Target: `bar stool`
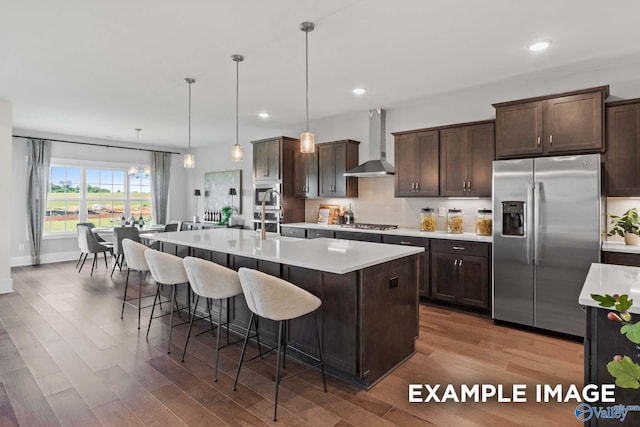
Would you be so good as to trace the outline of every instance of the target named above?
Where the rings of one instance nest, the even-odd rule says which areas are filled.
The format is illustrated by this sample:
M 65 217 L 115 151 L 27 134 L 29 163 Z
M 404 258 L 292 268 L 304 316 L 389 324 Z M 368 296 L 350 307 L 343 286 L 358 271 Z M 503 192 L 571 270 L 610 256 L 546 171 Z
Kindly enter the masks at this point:
M 172 287 L 172 292 L 170 316 L 168 354 L 170 351 L 172 328 L 175 326 L 179 326 L 188 322 L 184 322 L 178 325 L 173 325 L 173 321 L 174 305 L 177 306 L 176 295 L 176 289 L 177 285 L 188 282 L 188 278 L 183 263 L 182 258 L 151 249 L 146 249 L 144 255 L 152 276 L 158 285 L 157 291 L 155 296 L 151 314 L 149 321 L 146 337 L 148 339 L 149 332 L 155 309 L 156 302 L 160 296 L 160 285 L 167 285 Z M 166 316 L 166 313 L 156 317 Z
M 219 360 L 221 327 L 226 325 L 227 335 L 227 343 L 224 347 L 233 343 L 229 343 L 229 330 L 228 326 L 229 320 L 223 325 L 222 320 L 223 299 L 229 301 L 230 298 L 242 294 L 242 289 L 237 272 L 225 267 L 203 259 L 192 257 L 185 257 L 183 262 L 192 290 L 197 296 L 190 322 L 189 329 L 185 343 L 183 353 L 182 360 L 183 362 L 189 340 L 197 306 L 200 297 L 215 299 L 219 300 L 219 315 L 217 328 L 215 370 L 214 381 L 217 381 L 218 365 Z M 211 321 L 211 309 L 207 300 L 207 307 Z
M 250 330 L 255 317 L 258 316 L 279 322 L 276 370 L 274 416 L 273 420 L 277 421 L 278 388 L 280 380 L 280 351 L 283 346 L 284 332 L 287 328 L 288 321 L 316 311 L 321 306 L 321 300 L 310 293 L 291 283 L 281 279 L 252 269 L 240 268 L 238 272 L 242 289 L 249 309 L 252 313 L 240 357 L 233 388 L 235 392 L 246 348 Z M 321 368 L 324 390 L 327 391 L 319 329 L 316 318 L 316 337 L 319 353 L 318 361 Z M 284 349 L 286 354 L 286 342 L 284 342 Z
M 129 238 L 125 238 L 120 241 L 118 246 L 121 246 L 121 248 L 124 260 L 126 260 L 128 269 L 126 279 L 122 305 L 121 319 L 123 319 L 125 304 L 125 302 L 133 298 L 127 298 L 127 294 L 130 271 L 135 269 L 138 273 L 139 279 L 138 306 L 138 329 L 140 329 L 140 323 L 141 309 L 147 307 L 141 307 L 141 299 L 144 298 L 154 296 L 152 295 L 142 295 L 142 273 L 147 273 L 149 269 L 144 253 L 148 248 L 148 247 L 141 243 L 135 241 Z M 136 227 L 125 227 L 134 229 Z

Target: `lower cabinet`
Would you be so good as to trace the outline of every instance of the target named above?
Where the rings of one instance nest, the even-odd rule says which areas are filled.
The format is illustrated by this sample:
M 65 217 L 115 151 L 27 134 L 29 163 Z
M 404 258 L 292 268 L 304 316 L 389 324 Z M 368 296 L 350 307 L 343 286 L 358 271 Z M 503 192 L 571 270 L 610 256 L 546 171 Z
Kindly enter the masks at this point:
M 340 239 L 360 241 L 365 241 L 378 243 L 382 243 L 382 235 L 380 234 L 360 232 L 346 231 L 335 231 L 335 238 Z
M 613 252 L 606 252 L 602 251 L 602 262 L 606 264 L 622 265 L 640 267 L 640 254 L 627 253 Z
M 432 299 L 475 308 L 488 309 L 490 305 L 489 299 L 490 265 L 489 253 L 490 245 L 486 243 L 439 240 L 431 242 L 431 284 L 430 295 Z

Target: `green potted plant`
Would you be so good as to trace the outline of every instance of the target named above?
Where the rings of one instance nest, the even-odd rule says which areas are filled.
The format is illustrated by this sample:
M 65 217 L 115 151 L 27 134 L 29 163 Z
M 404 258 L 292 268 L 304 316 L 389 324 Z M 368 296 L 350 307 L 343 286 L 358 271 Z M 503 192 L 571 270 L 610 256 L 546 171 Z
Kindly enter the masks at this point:
M 609 215 L 611 220 L 612 228 L 607 234 L 609 236 L 620 235 L 618 236 L 623 237 L 626 245 L 640 245 L 640 216 L 636 208 L 631 208 L 625 212 L 622 216 L 614 215 Z

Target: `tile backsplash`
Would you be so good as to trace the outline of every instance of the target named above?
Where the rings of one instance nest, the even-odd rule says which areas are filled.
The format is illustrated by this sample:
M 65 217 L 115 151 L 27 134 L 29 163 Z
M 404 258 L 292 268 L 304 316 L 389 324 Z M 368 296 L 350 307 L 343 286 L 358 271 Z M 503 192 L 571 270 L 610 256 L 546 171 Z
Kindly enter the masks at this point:
M 419 228 L 420 220 L 420 209 L 427 207 L 436 208 L 436 229 L 446 231 L 446 211 L 450 208 L 458 208 L 462 210 L 465 232 L 475 232 L 475 218 L 477 210 L 481 208 L 492 209 L 492 198 L 468 199 L 450 199 L 443 197 L 421 198 L 394 198 L 394 176 L 365 178 L 359 178 L 359 196 L 355 198 L 344 198 L 308 199 L 305 204 L 305 221 L 315 223 L 319 204 L 336 204 L 341 206 L 347 206 L 351 203 L 356 222 L 361 222 L 397 225 L 404 228 Z M 439 216 L 438 208 L 444 208 L 445 216 Z

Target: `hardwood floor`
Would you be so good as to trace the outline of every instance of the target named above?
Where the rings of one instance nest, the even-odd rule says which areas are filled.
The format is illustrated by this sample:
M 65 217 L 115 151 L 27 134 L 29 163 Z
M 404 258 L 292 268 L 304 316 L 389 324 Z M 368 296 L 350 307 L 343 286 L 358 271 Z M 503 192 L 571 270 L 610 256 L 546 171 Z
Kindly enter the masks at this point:
M 154 320 L 149 339 L 145 340 L 145 329 L 150 309 L 143 310 L 142 331 L 137 330 L 137 307 L 126 305 L 124 320 L 119 320 L 125 273 L 116 273 L 112 280 L 102 267 L 91 276 L 74 271 L 75 262 L 13 268 L 14 293 L 0 296 L 0 426 L 157 426 L 248 426 L 269 425 L 292 426 L 417 426 L 425 425 L 486 426 L 530 425 L 561 426 L 580 425 L 574 417 L 575 403 L 408 403 L 409 383 L 444 384 L 502 383 L 511 391 L 511 384 L 527 384 L 530 391 L 537 384 L 576 384 L 581 387 L 583 382 L 583 352 L 581 344 L 560 339 L 495 325 L 489 318 L 421 305 L 420 310 L 420 332 L 416 354 L 368 392 L 357 390 L 333 378 L 328 378 L 329 393 L 321 392 L 321 376 L 314 370 L 283 381 L 280 387 L 278 423 L 272 423 L 275 364 L 273 355 L 244 364 L 238 391 L 231 391 L 240 346 L 232 346 L 221 350 L 219 382 L 212 382 L 215 346 L 210 332 L 191 339 L 184 364 L 179 362 L 187 326 L 174 328 L 171 354 L 166 353 L 168 323 Z M 296 364 L 288 361 L 287 372 L 296 371 Z M 145 293 L 156 288 L 149 281 Z

